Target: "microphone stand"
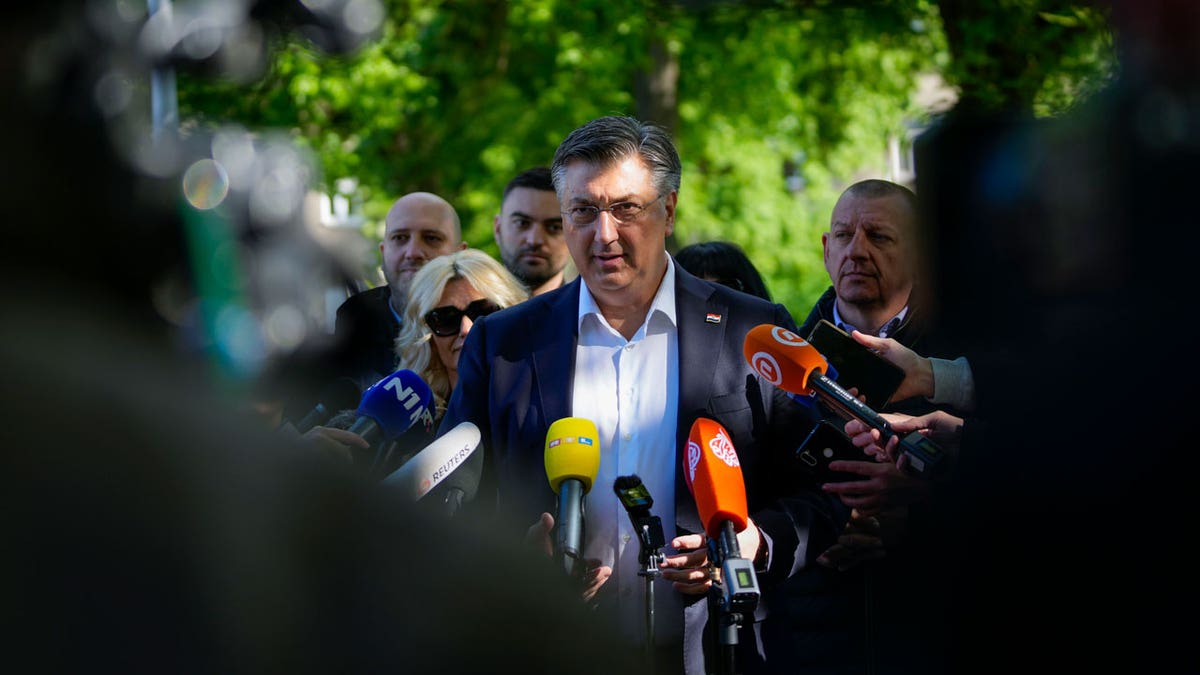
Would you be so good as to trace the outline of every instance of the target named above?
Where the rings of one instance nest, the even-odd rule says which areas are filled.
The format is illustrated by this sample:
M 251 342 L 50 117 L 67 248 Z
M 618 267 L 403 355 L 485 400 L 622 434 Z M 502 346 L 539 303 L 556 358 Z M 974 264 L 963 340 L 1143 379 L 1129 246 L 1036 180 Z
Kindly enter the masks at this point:
M 738 642 L 738 629 L 752 618 L 760 594 L 751 561 L 742 559 L 733 523 L 725 520 L 717 538 L 708 538 L 709 557 L 715 567 L 721 571 L 720 579 L 715 579 L 709 595 L 710 623 L 717 636 L 711 643 L 717 658 L 717 674 L 722 675 L 733 675 L 737 672 L 735 661 L 735 647 Z M 714 606 L 720 608 L 717 623 L 713 622 L 712 610 Z
M 639 563 L 641 568 L 637 574 L 645 579 L 644 589 L 646 640 L 646 653 L 651 673 L 655 671 L 654 582 L 661 574 L 660 564 L 665 557 L 660 548 L 666 544 L 660 518 L 656 516 L 635 517 L 633 524 L 639 539 Z

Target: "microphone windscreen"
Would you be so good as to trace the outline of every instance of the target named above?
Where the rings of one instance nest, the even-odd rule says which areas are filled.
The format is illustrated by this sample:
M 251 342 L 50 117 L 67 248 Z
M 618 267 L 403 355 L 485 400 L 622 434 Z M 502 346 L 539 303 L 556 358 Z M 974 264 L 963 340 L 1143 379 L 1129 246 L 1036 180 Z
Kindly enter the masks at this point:
M 569 417 L 556 420 L 550 427 L 547 433 L 544 458 L 548 480 L 553 491 L 558 494 L 562 481 L 569 479 L 577 479 L 582 482 L 585 494 L 590 490 L 598 472 L 600 460 L 600 447 L 596 425 L 589 419 Z
M 788 329 L 770 324 L 760 324 L 749 331 L 745 339 L 743 350 L 745 359 L 754 371 L 774 386 L 793 394 L 812 394 L 808 384 L 809 375 L 826 372 L 828 365 L 820 352 L 801 337 Z
M 440 483 L 464 469 L 463 465 L 479 446 L 481 434 L 477 426 L 467 420 L 460 423 L 420 451 L 407 462 L 383 480 L 382 484 L 397 491 L 413 501 L 419 500 Z
M 408 429 L 427 412 L 432 400 L 432 391 L 419 375 L 410 370 L 404 369 L 383 378 L 370 387 L 364 392 L 356 413 L 360 418 L 365 417 L 372 419 L 378 424 L 385 438 L 394 438 Z
M 728 433 L 722 425 L 713 420 L 701 417 L 694 422 L 689 433 L 683 468 L 685 481 L 695 500 L 700 518 L 710 539 L 718 537 L 722 522 L 731 520 L 737 532 L 743 531 L 748 524 L 748 509 L 744 481 L 738 457 Z

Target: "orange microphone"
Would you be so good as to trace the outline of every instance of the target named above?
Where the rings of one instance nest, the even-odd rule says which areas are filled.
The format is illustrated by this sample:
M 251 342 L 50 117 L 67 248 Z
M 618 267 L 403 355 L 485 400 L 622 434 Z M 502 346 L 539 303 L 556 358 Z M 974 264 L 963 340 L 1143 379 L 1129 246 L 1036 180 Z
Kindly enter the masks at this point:
M 697 418 L 691 427 L 683 460 L 684 480 L 695 500 L 700 517 L 708 537 L 710 556 L 714 565 L 721 568 L 724 610 L 746 617 L 753 612 L 759 597 L 759 589 L 752 562 L 743 558 L 735 535 L 747 527 L 749 521 L 745 486 L 738 456 L 728 433 L 722 425 L 711 419 Z
M 834 381 L 824 374 L 829 368 L 826 360 L 817 349 L 795 333 L 785 328 L 769 324 L 762 324 L 750 330 L 744 341 L 744 357 L 754 371 L 773 385 L 795 396 L 817 396 L 844 419 L 856 419 L 881 433 L 881 444 L 898 435 L 885 419 Z M 899 440 L 898 451 L 907 456 L 907 467 L 912 473 L 927 477 L 941 464 L 947 454 L 920 432 L 913 432 Z

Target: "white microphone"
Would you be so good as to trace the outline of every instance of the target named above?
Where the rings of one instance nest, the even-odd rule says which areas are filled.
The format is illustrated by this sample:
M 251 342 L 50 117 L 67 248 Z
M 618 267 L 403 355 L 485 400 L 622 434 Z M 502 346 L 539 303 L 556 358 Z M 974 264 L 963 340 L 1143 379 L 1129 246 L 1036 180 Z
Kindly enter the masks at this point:
M 463 421 L 424 448 L 399 468 L 381 481 L 382 485 L 414 502 L 418 501 L 451 474 L 469 457 L 474 453 L 481 441 L 481 433 L 476 425 L 468 421 Z

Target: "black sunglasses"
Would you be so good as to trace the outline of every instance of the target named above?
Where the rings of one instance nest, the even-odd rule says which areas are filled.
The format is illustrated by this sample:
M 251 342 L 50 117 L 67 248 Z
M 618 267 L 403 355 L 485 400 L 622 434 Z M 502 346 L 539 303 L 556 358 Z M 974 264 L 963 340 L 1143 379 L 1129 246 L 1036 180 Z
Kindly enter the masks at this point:
M 424 316 L 425 321 L 435 336 L 448 337 L 458 333 L 461 325 L 461 320 L 464 315 L 474 322 L 480 317 L 485 316 L 497 311 L 501 308 L 489 299 L 480 299 L 472 302 L 463 310 L 453 306 L 444 306 L 433 309 Z

